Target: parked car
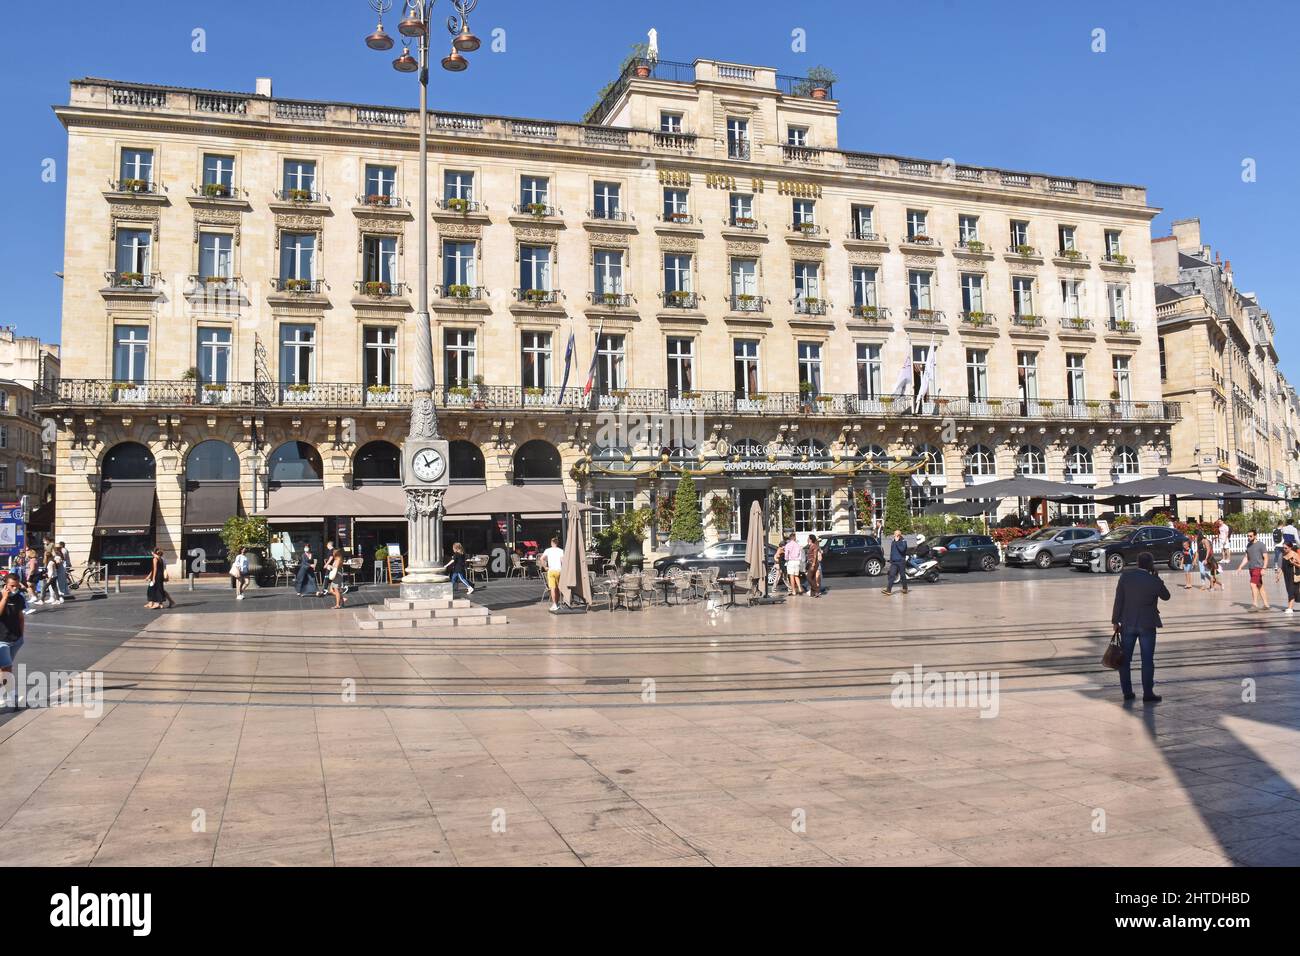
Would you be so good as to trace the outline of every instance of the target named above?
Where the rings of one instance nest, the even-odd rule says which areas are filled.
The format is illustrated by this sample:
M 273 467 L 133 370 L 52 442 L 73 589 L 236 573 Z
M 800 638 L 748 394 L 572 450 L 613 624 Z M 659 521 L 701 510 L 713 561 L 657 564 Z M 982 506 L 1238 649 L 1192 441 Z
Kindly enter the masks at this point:
M 859 534 L 831 534 L 821 539 L 823 554 L 822 560 L 823 574 L 864 574 L 874 577 L 883 573 L 886 563 L 880 542 L 874 536 Z
M 979 569 L 985 571 L 993 571 L 1000 563 L 1000 555 L 997 545 L 990 536 L 975 534 L 940 535 L 932 549 L 942 571 Z
M 1073 527 L 1045 527 L 1010 543 L 1006 550 L 1005 561 L 1007 565 L 1035 565 L 1043 570 L 1058 562 L 1070 563 L 1073 548 L 1079 544 L 1098 540 L 1101 534 L 1097 529 Z
M 747 570 L 746 540 L 730 540 L 716 543 L 697 552 L 660 558 L 654 562 L 653 569 L 658 576 L 664 576 L 673 568 L 688 570 L 717 566 L 724 576 L 743 573 Z M 775 558 L 776 549 L 768 543 L 765 547 L 765 561 L 769 567 Z
M 1183 564 L 1183 545 L 1188 537 L 1171 527 L 1151 525 L 1147 526 L 1125 526 L 1114 529 L 1097 540 L 1076 545 L 1071 551 L 1070 565 L 1077 570 L 1105 571 L 1115 573 L 1121 572 L 1126 565 L 1135 564 L 1140 554 L 1149 552 L 1157 564 L 1164 562 L 1172 569 L 1181 571 Z

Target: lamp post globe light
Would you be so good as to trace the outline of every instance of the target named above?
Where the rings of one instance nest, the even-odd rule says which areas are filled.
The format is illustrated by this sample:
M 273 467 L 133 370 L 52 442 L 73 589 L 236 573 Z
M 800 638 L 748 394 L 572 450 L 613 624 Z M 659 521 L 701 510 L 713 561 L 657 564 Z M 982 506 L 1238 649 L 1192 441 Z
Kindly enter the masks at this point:
M 391 64 L 398 72 L 418 74 L 419 87 L 418 274 L 418 306 L 412 382 L 414 393 L 409 431 L 402 445 L 402 471 L 408 529 L 408 565 L 400 585 L 403 599 L 450 598 L 453 590 L 446 575 L 441 573 L 443 500 L 448 484 L 448 442 L 440 435 L 433 396 L 434 361 L 429 304 L 428 267 L 428 153 L 427 130 L 428 70 L 434 0 L 405 0 L 397 29 L 403 39 L 403 51 Z M 461 73 L 469 64 L 463 53 L 475 50 L 481 45 L 469 28 L 468 15 L 477 6 L 477 0 L 449 0 L 456 12 L 445 21 L 452 38 L 450 54 L 441 61 L 445 70 Z M 383 17 L 392 8 L 393 0 L 367 0 L 380 19 L 374 31 L 365 40 L 367 47 L 380 52 L 391 50 L 395 40 L 384 30 Z

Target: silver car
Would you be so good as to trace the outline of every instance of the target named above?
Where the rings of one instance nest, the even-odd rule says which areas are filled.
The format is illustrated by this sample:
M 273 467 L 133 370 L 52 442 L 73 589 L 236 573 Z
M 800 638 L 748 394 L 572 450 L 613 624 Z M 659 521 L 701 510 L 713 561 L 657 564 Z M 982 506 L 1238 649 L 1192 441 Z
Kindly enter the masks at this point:
M 1022 565 L 1033 564 L 1040 568 L 1046 569 L 1055 563 L 1069 561 L 1072 548 L 1079 544 L 1096 540 L 1101 536 L 1097 529 L 1074 527 L 1050 527 L 1037 530 L 1025 537 L 1013 541 L 1006 549 L 1005 563 L 1009 565 Z

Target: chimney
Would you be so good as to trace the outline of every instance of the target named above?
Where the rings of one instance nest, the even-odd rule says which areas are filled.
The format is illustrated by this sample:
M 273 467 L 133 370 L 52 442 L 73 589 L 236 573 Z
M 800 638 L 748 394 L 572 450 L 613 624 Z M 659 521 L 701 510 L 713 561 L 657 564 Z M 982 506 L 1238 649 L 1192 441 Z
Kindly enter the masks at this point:
M 272 79 L 268 77 L 260 77 L 256 79 L 255 90 L 255 95 L 261 97 L 272 98 Z
M 1201 238 L 1199 217 L 1173 221 L 1171 233 L 1177 240 L 1177 246 L 1180 251 L 1197 253 L 1201 252 Z

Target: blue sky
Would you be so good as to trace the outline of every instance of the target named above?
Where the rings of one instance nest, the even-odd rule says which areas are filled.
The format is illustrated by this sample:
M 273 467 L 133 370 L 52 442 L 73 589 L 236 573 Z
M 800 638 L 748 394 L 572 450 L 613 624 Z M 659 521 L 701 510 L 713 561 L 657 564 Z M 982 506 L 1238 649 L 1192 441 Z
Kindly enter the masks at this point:
M 1300 300 L 1293 274 L 1300 206 L 1297 105 L 1300 96 L 1300 3 L 1153 0 L 1059 4 L 958 0 L 792 4 L 751 0 L 661 1 L 651 4 L 482 0 L 470 21 L 481 38 L 503 28 L 505 52 L 479 51 L 464 75 L 437 73 L 431 99 L 434 107 L 558 119 L 579 119 L 632 44 L 657 27 L 662 59 L 707 57 L 770 65 L 792 74 L 823 63 L 838 72 L 842 147 L 1147 185 L 1149 203 L 1163 209 L 1152 235 L 1166 235 L 1172 219 L 1199 215 L 1204 238 L 1231 259 L 1240 289 L 1257 291 L 1278 326 L 1278 347 L 1289 379 L 1300 384 L 1300 335 L 1293 322 Z M 84 75 L 252 92 L 255 76 L 270 75 L 278 96 L 414 105 L 415 85 L 360 42 L 375 20 L 365 0 L 321 0 L 315 3 L 241 0 L 131 4 L 62 0 L 36 18 L 28 5 L 9 4 L 0 69 L 7 95 L 7 148 L 0 151 L 8 228 L 0 231 L 8 294 L 1 322 L 52 341 L 58 339 L 63 238 L 65 137 L 49 106 L 67 100 L 67 80 Z M 59 181 L 41 182 L 42 161 L 56 159 Z M 207 52 L 192 52 L 190 32 L 205 29 Z M 792 30 L 806 30 L 807 52 L 792 52 Z M 1242 182 L 1242 161 L 1255 160 L 1256 182 Z M 1105 29 L 1106 52 L 1092 52 L 1094 29 Z M 442 0 L 435 9 L 444 18 L 451 8 Z

